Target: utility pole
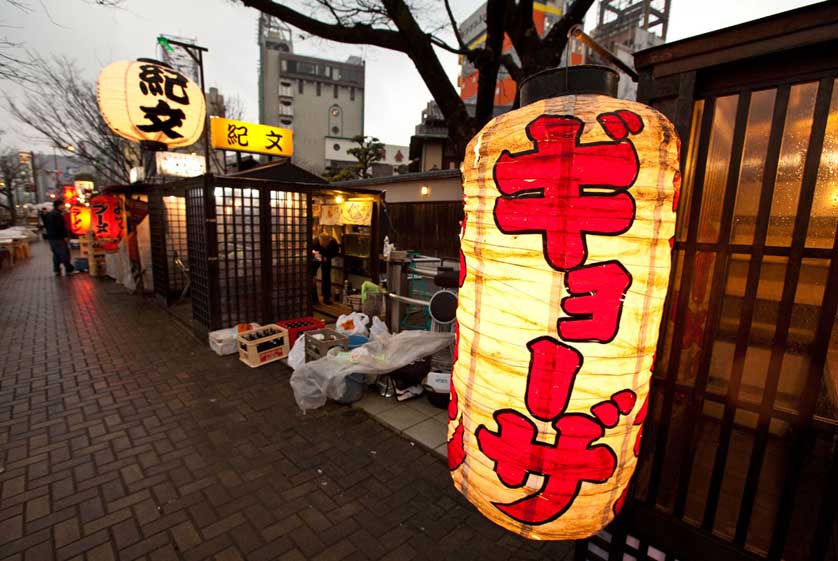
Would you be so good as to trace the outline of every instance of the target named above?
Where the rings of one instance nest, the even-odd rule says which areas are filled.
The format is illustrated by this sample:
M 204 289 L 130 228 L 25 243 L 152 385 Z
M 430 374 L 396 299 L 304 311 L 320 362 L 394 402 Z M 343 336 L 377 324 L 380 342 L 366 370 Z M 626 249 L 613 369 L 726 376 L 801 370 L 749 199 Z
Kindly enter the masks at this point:
M 160 35 L 157 40 L 160 45 L 165 49 L 172 52 L 172 45 L 182 48 L 195 62 L 198 66 L 200 83 L 202 94 L 206 100 L 205 82 L 203 60 L 203 54 L 209 50 L 204 47 L 180 41 Z M 203 135 L 206 173 L 212 173 L 209 154 L 210 147 L 209 118 L 208 110 L 205 115 L 205 123 Z

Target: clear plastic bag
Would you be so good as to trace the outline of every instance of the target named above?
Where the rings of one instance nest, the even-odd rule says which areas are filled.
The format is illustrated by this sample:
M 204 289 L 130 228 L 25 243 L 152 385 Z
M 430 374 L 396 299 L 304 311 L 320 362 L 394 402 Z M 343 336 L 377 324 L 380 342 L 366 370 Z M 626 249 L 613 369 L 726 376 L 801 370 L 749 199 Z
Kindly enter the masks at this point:
M 370 331 L 370 339 L 374 340 L 383 335 L 388 335 L 390 334 L 389 330 L 386 325 L 381 319 L 377 317 L 373 317 L 372 324 Z
M 348 352 L 336 352 L 335 348 L 324 358 L 306 363 L 293 372 L 290 381 L 297 404 L 305 411 L 323 406 L 328 399 L 341 399 L 346 393 L 346 378 L 353 373 L 361 372 L 367 374 L 368 378 L 389 373 L 416 360 L 430 355 L 452 343 L 454 335 L 450 333 L 443 333 L 423 331 L 405 331 L 395 335 L 383 334 L 363 346 Z
M 300 334 L 295 342 L 289 354 L 287 359 L 289 367 L 295 370 L 302 366 L 305 362 L 305 336 Z

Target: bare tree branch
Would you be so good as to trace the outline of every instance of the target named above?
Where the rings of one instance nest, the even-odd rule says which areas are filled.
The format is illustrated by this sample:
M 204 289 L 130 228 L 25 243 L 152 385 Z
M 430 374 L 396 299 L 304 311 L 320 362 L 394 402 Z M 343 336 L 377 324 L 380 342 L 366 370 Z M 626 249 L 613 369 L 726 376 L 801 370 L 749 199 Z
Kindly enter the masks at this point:
M 275 17 L 302 30 L 326 39 L 351 44 L 369 44 L 393 50 L 404 52 L 405 48 L 400 34 L 392 30 L 375 28 L 370 25 L 362 23 L 357 23 L 347 26 L 336 24 L 329 24 L 304 15 L 288 7 L 269 0 L 241 0 L 243 4 Z
M 428 37 L 431 43 L 445 50 L 454 54 L 469 56 L 469 55 L 474 56 L 475 52 L 466 48 L 456 48 L 449 45 L 446 42 L 432 34 L 427 34 Z
M 451 23 L 452 29 L 460 49 L 467 50 L 469 49 L 465 44 L 459 32 L 459 29 L 450 6 L 449 0 L 444 0 L 444 3 L 448 17 Z
M 28 86 L 29 93 L 24 100 L 15 101 L 6 93 L 5 98 L 10 112 L 18 120 L 36 131 L 52 145 L 66 153 L 71 152 L 94 168 L 104 181 L 115 183 L 129 183 L 129 169 L 139 162 L 139 151 L 136 144 L 114 135 L 102 118 L 99 112 L 95 86 L 78 78 L 80 73 L 72 61 L 62 58 L 48 60 L 34 56 L 28 64 L 36 81 Z

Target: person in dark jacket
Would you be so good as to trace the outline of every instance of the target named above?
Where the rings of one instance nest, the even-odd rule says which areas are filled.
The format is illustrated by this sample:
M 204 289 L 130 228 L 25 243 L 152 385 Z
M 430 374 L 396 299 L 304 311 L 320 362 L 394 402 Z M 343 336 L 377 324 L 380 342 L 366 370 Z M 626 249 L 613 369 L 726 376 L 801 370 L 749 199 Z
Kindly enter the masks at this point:
M 48 241 L 53 254 L 53 268 L 56 276 L 60 276 L 61 272 L 61 265 L 64 264 L 65 274 L 69 275 L 76 272 L 73 266 L 70 262 L 69 233 L 66 224 L 64 214 L 64 200 L 58 199 L 53 202 L 53 210 L 46 214 L 44 218 L 45 230 L 45 237 Z
M 331 260 L 339 254 L 340 247 L 337 241 L 331 236 L 324 232 L 314 239 L 312 247 L 314 260 L 312 261 L 311 274 L 313 278 L 316 274 L 319 267 L 321 270 L 321 290 L 324 304 L 332 304 L 331 283 L 331 273 L 332 265 Z M 313 288 L 313 302 L 317 304 L 316 288 Z

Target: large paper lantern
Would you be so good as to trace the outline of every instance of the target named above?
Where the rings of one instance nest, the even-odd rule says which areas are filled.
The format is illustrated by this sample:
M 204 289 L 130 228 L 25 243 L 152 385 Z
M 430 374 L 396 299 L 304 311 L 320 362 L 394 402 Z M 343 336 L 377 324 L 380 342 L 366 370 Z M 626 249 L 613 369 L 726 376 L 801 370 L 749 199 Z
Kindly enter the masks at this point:
M 115 62 L 104 68 L 99 75 L 97 91 L 99 109 L 106 123 L 118 135 L 130 140 L 161 143 L 170 147 L 190 146 L 200 138 L 205 124 L 205 100 L 199 86 L 182 74 L 163 64 L 150 61 L 140 60 Z
M 91 225 L 91 210 L 89 207 L 80 205 L 75 205 L 70 208 L 70 216 L 71 232 L 78 236 L 84 236 L 89 232 Z
M 594 93 L 542 99 L 491 120 L 468 145 L 463 165 L 465 216 L 461 237 L 461 285 L 457 315 L 458 339 L 449 413 L 449 465 L 456 488 L 491 521 L 530 539 L 567 540 L 589 537 L 609 523 L 622 506 L 637 460 L 653 362 L 670 270 L 670 244 L 675 222 L 674 198 L 679 182 L 679 142 L 673 127 L 659 112 L 641 104 Z
M 91 227 L 95 237 L 101 240 L 118 240 L 122 238 L 124 223 L 122 213 L 122 208 L 119 199 L 112 195 L 98 195 L 91 200 L 91 214 L 92 222 Z

